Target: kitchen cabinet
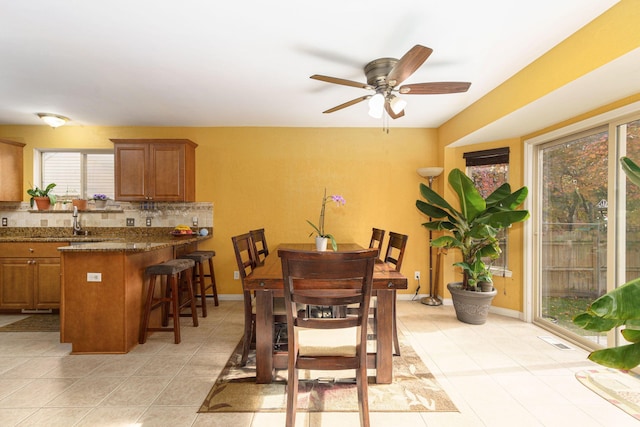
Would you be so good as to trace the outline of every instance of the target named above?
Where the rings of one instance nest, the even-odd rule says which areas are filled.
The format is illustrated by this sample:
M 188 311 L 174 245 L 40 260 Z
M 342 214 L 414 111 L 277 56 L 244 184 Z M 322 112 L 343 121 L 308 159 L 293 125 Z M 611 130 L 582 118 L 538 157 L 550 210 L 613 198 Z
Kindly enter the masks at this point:
M 0 309 L 52 309 L 60 307 L 60 300 L 61 268 L 60 257 L 57 247 L 69 245 L 65 242 L 47 243 L 32 243 L 19 242 L 15 243 L 0 243 L 0 290 Z
M 115 157 L 115 199 L 123 201 L 140 201 L 173 202 L 195 201 L 195 149 L 198 145 L 187 139 L 110 139 L 114 143 Z
M 2 184 L 0 187 L 0 201 L 22 201 L 24 193 L 23 186 L 23 149 L 25 144 L 5 139 L 0 139 L 0 177 L 2 177 Z

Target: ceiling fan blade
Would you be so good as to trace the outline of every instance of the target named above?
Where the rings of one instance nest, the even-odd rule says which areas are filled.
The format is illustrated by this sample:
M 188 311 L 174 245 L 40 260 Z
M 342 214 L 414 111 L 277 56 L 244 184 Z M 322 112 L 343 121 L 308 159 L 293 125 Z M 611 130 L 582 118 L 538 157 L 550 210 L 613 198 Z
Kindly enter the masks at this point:
M 401 57 L 389 73 L 387 77 L 387 83 L 391 86 L 396 86 L 405 80 L 419 68 L 423 64 L 433 51 L 432 49 L 421 45 L 416 45 Z
M 390 103 L 387 99 L 384 106 L 385 110 L 389 116 L 393 119 L 396 119 L 404 116 L 404 109 L 397 114 L 395 113 L 391 107 Z
M 309 78 L 326 82 L 354 87 L 366 89 L 374 89 L 367 84 L 345 79 L 338 78 L 327 76 L 315 74 Z
M 372 95 L 367 95 L 349 101 L 332 108 L 325 111 L 322 113 L 331 113 L 342 109 L 356 104 L 370 98 L 371 96 Z
M 402 94 L 445 94 L 466 92 L 472 83 L 466 82 L 431 82 L 429 83 L 421 83 L 404 85 L 399 88 L 399 92 Z

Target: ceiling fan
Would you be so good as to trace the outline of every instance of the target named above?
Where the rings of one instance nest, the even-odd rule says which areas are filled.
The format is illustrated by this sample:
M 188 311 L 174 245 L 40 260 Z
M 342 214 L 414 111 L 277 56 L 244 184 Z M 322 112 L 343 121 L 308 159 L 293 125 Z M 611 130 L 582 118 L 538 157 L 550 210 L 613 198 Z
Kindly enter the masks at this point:
M 396 87 L 414 73 L 426 60 L 432 53 L 433 49 L 417 44 L 399 59 L 391 58 L 379 58 L 368 63 L 364 68 L 367 84 L 350 80 L 316 74 L 311 76 L 310 78 L 330 83 L 361 88 L 375 92 L 349 101 L 327 110 L 322 113 L 331 113 L 356 104 L 369 99 L 369 114 L 373 117 L 380 118 L 385 110 L 393 120 L 403 116 L 406 102 L 396 94 L 411 95 L 438 94 L 445 94 L 466 92 L 472 83 L 466 82 L 434 82 L 410 84 Z

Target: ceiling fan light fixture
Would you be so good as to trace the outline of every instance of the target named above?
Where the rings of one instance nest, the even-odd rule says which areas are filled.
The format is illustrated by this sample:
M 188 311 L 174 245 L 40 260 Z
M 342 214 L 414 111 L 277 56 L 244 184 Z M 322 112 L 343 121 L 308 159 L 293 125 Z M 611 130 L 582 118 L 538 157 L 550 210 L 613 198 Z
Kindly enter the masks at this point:
M 381 118 L 384 110 L 384 106 L 385 100 L 383 93 L 378 92 L 370 98 L 369 103 L 369 115 L 374 118 Z
M 405 108 L 407 104 L 408 103 L 404 100 L 394 95 L 390 95 L 390 106 L 392 110 L 395 114 L 400 114 Z
M 59 127 L 63 125 L 71 119 L 60 115 L 48 113 L 35 113 L 41 119 L 48 125 L 53 128 Z

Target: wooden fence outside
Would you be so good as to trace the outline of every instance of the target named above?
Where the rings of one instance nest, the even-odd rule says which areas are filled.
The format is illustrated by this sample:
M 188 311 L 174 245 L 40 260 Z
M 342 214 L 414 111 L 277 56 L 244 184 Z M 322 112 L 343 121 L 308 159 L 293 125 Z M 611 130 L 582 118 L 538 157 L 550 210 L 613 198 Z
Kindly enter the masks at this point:
M 567 224 L 547 224 L 543 232 L 542 251 L 542 297 L 580 297 L 594 299 L 605 293 L 607 289 L 606 282 L 607 269 L 606 262 L 606 230 L 597 224 L 571 224 L 571 230 Z M 640 277 L 640 240 L 637 233 L 634 233 L 634 240 L 628 240 L 626 246 L 626 267 L 627 277 L 625 281 Z

